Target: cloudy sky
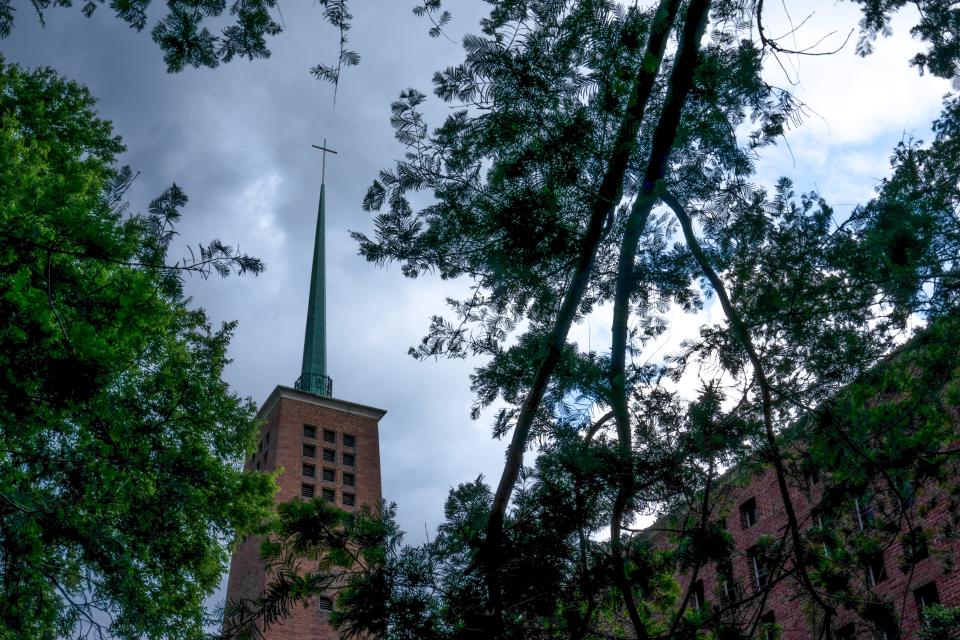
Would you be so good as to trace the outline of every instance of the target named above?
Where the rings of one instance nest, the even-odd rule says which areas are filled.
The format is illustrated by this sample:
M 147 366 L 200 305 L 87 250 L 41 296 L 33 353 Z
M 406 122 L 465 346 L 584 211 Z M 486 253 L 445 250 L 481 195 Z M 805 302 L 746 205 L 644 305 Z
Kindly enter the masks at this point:
M 405 352 L 422 337 L 430 315 L 444 310 L 443 298 L 461 294 L 466 284 L 430 278 L 406 281 L 396 269 L 377 269 L 360 258 L 348 230 L 370 231 L 370 217 L 359 208 L 366 187 L 401 151 L 389 125 L 389 105 L 401 89 L 414 86 L 429 94 L 432 71 L 460 61 L 459 45 L 427 36 L 428 22 L 410 13 L 415 0 L 355 0 L 351 47 L 362 55 L 361 66 L 345 71 L 335 106 L 330 86 L 312 79 L 308 67 L 336 57 L 336 32 L 323 22 L 317 3 L 281 3 L 286 31 L 270 43 L 274 54 L 268 61 L 235 61 L 223 67 L 166 75 L 160 52 L 145 33 L 137 34 L 101 7 L 90 20 L 81 17 L 78 8 L 49 10 L 42 29 L 28 2 L 20 3 L 13 35 L 0 43 L 6 60 L 28 66 L 49 65 L 92 88 L 102 116 L 111 120 L 129 148 L 120 160 L 140 173 L 129 199 L 139 209 L 174 181 L 191 197 L 181 228 L 182 246 L 218 237 L 264 259 L 269 269 L 260 277 L 190 282 L 189 291 L 216 321 L 239 319 L 227 377 L 237 392 L 261 402 L 277 384 L 292 385 L 299 372 L 321 158 L 311 147 L 324 139 L 339 152 L 327 165 L 328 361 L 337 397 L 388 410 L 380 425 L 384 496 L 399 503 L 399 520 L 413 543 L 439 523 L 447 489 L 480 474 L 498 479 L 505 444 L 490 439 L 490 417 L 470 421 L 469 361 L 415 362 Z M 942 80 L 919 76 L 906 62 L 916 49 L 907 32 L 913 16 L 906 16 L 866 61 L 853 55 L 852 42 L 835 56 L 783 60 L 785 70 L 773 66 L 769 79 L 782 86 L 798 81 L 795 91 L 810 107 L 806 122 L 766 156 L 758 176 L 767 185 L 780 175 L 794 176 L 799 190 L 817 189 L 842 213 L 871 195 L 875 183 L 886 174 L 889 151 L 905 135 L 925 136 L 949 85 Z M 858 19 L 855 5 L 794 1 L 796 23 L 813 9 L 817 12 L 796 36 L 800 48 L 835 30 L 823 46 L 839 45 Z M 455 42 L 474 28 L 485 4 L 474 0 L 446 0 L 454 19 L 448 31 Z M 609 317 L 602 309 L 590 323 L 575 328 L 575 339 L 594 348 L 609 343 Z M 664 339 L 676 341 L 704 319 L 676 315 L 677 326 Z M 775 35 L 788 31 L 786 19 L 771 8 L 769 31 Z M 437 122 L 447 109 L 433 99 L 427 108 Z

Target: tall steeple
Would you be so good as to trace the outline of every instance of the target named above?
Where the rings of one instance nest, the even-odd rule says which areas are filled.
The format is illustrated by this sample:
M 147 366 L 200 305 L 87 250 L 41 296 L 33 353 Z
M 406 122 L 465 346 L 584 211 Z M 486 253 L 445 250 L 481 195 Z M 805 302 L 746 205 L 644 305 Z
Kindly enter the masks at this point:
M 311 275 L 301 374 L 295 384 L 296 389 L 322 396 L 332 396 L 332 380 L 326 373 L 326 321 L 325 288 L 325 159 L 327 153 L 338 153 L 326 147 L 325 138 L 323 146 L 311 145 L 323 152 L 321 187 L 319 199 Z

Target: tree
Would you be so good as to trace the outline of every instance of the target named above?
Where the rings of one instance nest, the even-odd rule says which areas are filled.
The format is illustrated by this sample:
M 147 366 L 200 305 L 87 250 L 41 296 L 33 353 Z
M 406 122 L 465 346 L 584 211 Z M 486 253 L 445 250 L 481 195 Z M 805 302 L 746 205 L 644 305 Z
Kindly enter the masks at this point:
M 152 202 L 147 215 L 127 215 L 122 195 L 135 176 L 114 166 L 114 156 L 124 148 L 108 122 L 97 118 L 89 91 L 47 69 L 28 72 L 0 60 L 0 318 L 0 364 L 3 370 L 0 403 L 0 638 L 49 638 L 107 632 L 118 638 L 203 637 L 205 620 L 204 599 L 218 584 L 229 557 L 228 544 L 235 534 L 254 529 L 270 512 L 274 484 L 266 474 L 244 474 L 239 469 L 255 438 L 254 405 L 232 393 L 222 378 L 233 322 L 212 330 L 202 310 L 191 308 L 181 289 L 185 273 L 260 272 L 262 263 L 215 240 L 190 258 L 170 263 L 167 255 L 186 196 L 175 184 Z
M 864 377 L 899 348 L 914 317 L 948 317 L 955 311 L 957 160 L 950 107 L 937 127 L 938 139 L 928 150 L 904 144 L 895 159 L 896 172 L 872 201 L 841 222 L 818 194 L 796 194 L 789 179 L 766 190 L 751 184 L 754 158 L 803 115 L 802 104 L 760 75 L 766 60 L 794 54 L 763 31 L 763 2 L 661 0 L 654 7 L 595 1 L 502 1 L 492 3 L 479 35 L 465 37 L 466 61 L 434 75 L 434 91 L 444 101 L 461 106 L 432 131 L 420 108 L 427 96 L 411 88 L 393 105 L 392 124 L 407 154 L 373 183 L 363 206 L 376 213 L 374 236 L 356 235 L 362 254 L 376 264 L 399 262 L 404 275 L 470 278 L 474 291 L 467 300 L 451 301 L 452 319 L 435 316 L 414 357 L 481 355 L 488 359 L 471 377 L 478 396 L 473 415 L 499 398 L 509 406 L 496 417 L 494 436 L 511 434 L 504 469 L 486 509 L 463 505 L 464 514 L 448 514 L 465 559 L 446 565 L 447 549 L 422 549 L 440 571 L 435 591 L 423 594 L 423 611 L 440 611 L 437 631 L 447 637 L 695 636 L 701 629 L 740 635 L 755 630 L 759 616 L 747 626 L 686 611 L 692 593 L 671 593 L 663 574 L 722 559 L 726 537 L 714 524 L 713 489 L 723 466 L 756 459 L 773 467 L 788 525 L 783 539 L 768 544 L 778 578 L 790 579 L 818 613 L 819 631 L 829 638 L 836 611 L 849 604 L 849 592 L 826 593 L 788 491 L 798 454 L 781 438 L 800 417 L 829 404 L 849 381 Z M 911 454 L 942 470 L 950 461 L 944 407 L 933 402 L 923 436 L 895 449 L 866 437 L 844 441 L 842 422 L 825 421 L 814 457 L 837 473 L 837 491 L 854 489 L 853 477 L 898 487 L 938 474 L 912 466 Z M 667 328 L 662 312 L 669 304 L 696 311 L 715 297 L 726 319 L 658 364 L 631 362 L 646 340 Z M 959 11 L 939 2 L 918 2 L 922 19 L 915 32 L 930 48 L 913 60 L 921 70 L 950 78 L 957 68 L 951 31 Z M 647 548 L 625 530 L 635 514 L 653 509 L 679 513 L 674 554 Z M 585 352 L 567 339 L 570 327 L 604 304 L 612 308 L 611 345 L 602 353 Z M 864 2 L 862 53 L 904 2 Z M 689 377 L 703 381 L 692 398 L 680 394 L 676 385 Z M 524 467 L 525 452 L 535 443 L 542 449 L 534 467 Z M 411 194 L 432 196 L 432 202 L 415 211 Z M 604 520 L 610 543 L 592 543 Z M 879 475 L 880 460 L 894 472 L 892 484 Z M 860 410 L 870 395 L 854 393 Z

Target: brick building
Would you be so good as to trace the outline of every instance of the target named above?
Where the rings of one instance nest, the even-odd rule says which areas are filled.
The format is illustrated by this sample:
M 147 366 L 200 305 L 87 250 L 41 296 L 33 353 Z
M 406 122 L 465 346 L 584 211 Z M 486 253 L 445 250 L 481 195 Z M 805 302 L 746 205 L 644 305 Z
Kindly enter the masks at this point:
M 849 492 L 826 472 L 809 465 L 809 444 L 836 427 L 831 412 L 812 414 L 793 427 L 783 436 L 790 498 L 796 512 L 810 572 L 820 572 L 821 584 L 842 585 L 835 590 L 822 587 L 820 596 L 838 611 L 830 627 L 837 640 L 905 640 L 918 637 L 924 609 L 931 604 L 960 607 L 960 485 L 957 481 L 958 464 L 949 457 L 957 450 L 958 414 L 955 391 L 960 376 L 956 356 L 960 324 L 954 317 L 916 340 L 903 358 L 886 363 L 870 374 L 872 380 L 895 380 L 901 387 L 863 385 L 861 395 L 850 400 L 850 416 L 869 440 L 866 451 L 878 451 L 887 443 L 899 443 L 902 432 L 924 424 L 925 403 L 939 403 L 943 411 L 934 415 L 940 430 L 932 450 L 946 461 L 939 474 L 930 473 L 925 482 L 898 493 L 890 489 L 883 468 L 868 475 L 858 494 Z M 809 594 L 801 588 L 790 556 L 778 551 L 789 546 L 788 524 L 774 469 L 759 462 L 749 462 L 729 470 L 713 484 L 708 520 L 722 526 L 733 540 L 732 549 L 724 559 L 678 574 L 682 596 L 690 591 L 689 606 L 751 633 L 751 638 L 816 639 L 824 616 Z M 676 548 L 676 532 L 690 512 L 678 511 L 662 518 L 647 530 L 648 540 L 658 549 Z M 920 358 L 939 348 L 938 360 Z M 863 451 L 850 454 L 865 459 Z
M 301 375 L 293 387 L 277 386 L 262 405 L 257 417 L 262 423 L 256 452 L 246 462 L 246 471 L 282 471 L 277 479 L 278 491 L 274 499 L 278 503 L 298 498 L 321 498 L 340 509 L 353 510 L 363 505 L 376 509 L 382 498 L 379 450 L 379 421 L 386 411 L 332 397 L 332 381 L 326 371 L 324 230 L 325 186 L 321 184 Z M 296 608 L 282 624 L 272 625 L 264 634 L 265 640 L 321 640 L 339 637 L 329 624 L 329 613 L 333 605 L 333 597 L 321 596 L 307 606 Z M 254 537 L 241 542 L 232 559 L 227 592 L 227 601 L 257 597 L 269 581 L 259 556 L 260 539 Z

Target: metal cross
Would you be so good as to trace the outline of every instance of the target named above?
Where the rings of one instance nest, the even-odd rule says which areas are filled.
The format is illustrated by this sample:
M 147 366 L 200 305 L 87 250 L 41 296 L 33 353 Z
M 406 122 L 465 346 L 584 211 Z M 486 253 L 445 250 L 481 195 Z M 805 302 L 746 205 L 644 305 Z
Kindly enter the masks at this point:
M 325 164 L 326 154 L 329 153 L 335 154 L 339 153 L 331 149 L 327 148 L 326 144 L 328 144 L 325 137 L 322 146 L 312 145 L 311 146 L 322 151 L 323 152 L 322 171 L 322 177 L 321 181 L 323 185 L 325 182 Z

